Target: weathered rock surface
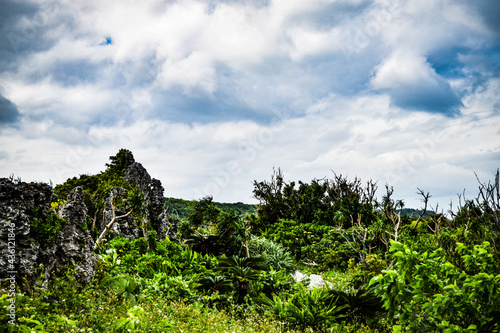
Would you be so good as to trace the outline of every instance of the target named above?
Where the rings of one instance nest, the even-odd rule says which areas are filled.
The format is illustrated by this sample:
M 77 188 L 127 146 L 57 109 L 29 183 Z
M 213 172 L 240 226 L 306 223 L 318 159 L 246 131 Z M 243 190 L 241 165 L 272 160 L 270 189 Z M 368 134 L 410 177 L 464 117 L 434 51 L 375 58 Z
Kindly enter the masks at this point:
M 117 219 L 116 221 L 112 226 L 106 238 L 107 239 L 114 237 L 121 237 L 129 239 L 129 240 L 139 238 L 140 234 L 137 222 L 132 215 L 126 216 L 128 217 Z M 126 215 L 127 212 L 116 207 L 116 202 L 112 202 L 118 198 L 124 196 L 126 190 L 119 188 L 112 188 L 109 192 L 104 205 L 104 219 L 99 229 L 99 234 L 104 230 L 105 226 L 111 222 L 113 218 L 113 206 L 115 206 L 115 215 L 118 216 Z
M 135 162 L 128 166 L 123 178 L 125 182 L 135 186 L 144 193 L 144 205 L 148 208 L 145 213 L 146 220 L 150 221 L 152 227 L 156 232 L 157 240 L 161 240 L 168 236 L 171 240 L 176 239 L 176 235 L 178 227 L 177 222 L 170 220 L 166 214 L 164 214 L 164 189 L 160 181 L 151 177 L 141 163 Z M 133 157 L 126 159 L 129 160 L 133 160 Z
M 46 184 L 15 182 L 6 178 L 0 178 L 0 229 L 0 273 L 4 278 L 8 271 L 13 271 L 9 265 L 9 255 L 14 255 L 14 270 L 23 275 L 32 275 L 38 266 L 41 248 L 38 240 L 34 239 L 32 232 L 31 222 L 37 219 L 40 214 L 48 214 L 50 211 L 50 203 L 52 192 L 50 186 Z M 14 237 L 9 237 L 9 233 L 14 235 Z M 9 229 L 15 232 L 8 232 Z
M 60 217 L 68 222 L 62 228 L 58 237 L 55 242 L 55 250 L 54 252 L 55 258 L 48 263 L 47 269 L 51 271 L 60 269 L 63 265 L 71 263 L 75 265 L 78 280 L 85 283 L 89 283 L 94 275 L 94 266 L 97 258 L 93 251 L 94 245 L 94 241 L 87 229 L 86 222 L 87 208 L 84 203 L 83 188 L 79 186 L 72 190 L 59 212 Z
M 67 264 L 75 265 L 78 280 L 84 283 L 89 283 L 94 274 L 94 266 L 96 259 L 93 249 L 93 241 L 85 226 L 87 208 L 83 202 L 83 192 L 81 187 L 75 188 L 68 197 L 67 201 L 60 210 L 60 217 L 66 221 L 52 242 L 45 247 L 41 246 L 40 236 L 34 233 L 33 222 L 54 213 L 50 207 L 52 190 L 48 184 L 14 182 L 3 177 L 0 181 L 0 223 L 2 230 L 0 238 L 0 271 L 3 277 L 12 267 L 17 273 L 18 277 L 25 276 L 36 279 L 41 264 L 45 267 L 45 278 L 50 279 L 53 274 Z M 9 243 L 12 239 L 7 232 L 9 226 L 13 226 L 15 241 Z M 9 255 L 14 252 L 14 267 L 9 266 Z M 14 251 L 11 250 L 15 243 Z

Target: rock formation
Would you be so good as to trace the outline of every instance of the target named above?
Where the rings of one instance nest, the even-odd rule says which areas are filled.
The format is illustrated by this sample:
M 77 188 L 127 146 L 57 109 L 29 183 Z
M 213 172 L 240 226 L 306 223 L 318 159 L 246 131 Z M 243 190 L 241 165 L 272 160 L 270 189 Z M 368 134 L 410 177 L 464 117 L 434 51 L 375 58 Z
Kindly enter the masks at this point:
M 86 283 L 90 282 L 94 274 L 94 267 L 97 257 L 93 252 L 94 242 L 87 228 L 86 221 L 87 208 L 84 203 L 83 198 L 83 191 L 82 187 L 76 187 L 69 195 L 59 212 L 60 217 L 67 222 L 62 228 L 58 237 L 55 242 L 55 246 L 54 258 L 48 262 L 47 268 L 51 271 L 55 269 L 60 269 L 63 265 L 71 263 L 75 265 L 78 280 Z
M 50 186 L 46 184 L 16 182 L 10 179 L 4 178 L 0 178 L 0 251 L 1 255 L 0 260 L 0 271 L 1 277 L 5 277 L 8 271 L 16 271 L 22 275 L 27 275 L 31 276 L 38 265 L 41 249 L 39 240 L 34 237 L 32 227 L 32 221 L 37 220 L 39 215 L 47 215 L 50 211 L 50 204 L 52 192 Z
M 27 276 L 29 281 L 34 281 L 39 277 L 43 267 L 46 281 L 54 277 L 66 266 L 74 267 L 78 281 L 88 284 L 94 275 L 94 269 L 97 257 L 94 253 L 94 239 L 91 234 L 89 223 L 88 208 L 85 203 L 84 188 L 77 186 L 71 190 L 66 200 L 59 208 L 57 213 L 51 209 L 52 191 L 50 185 L 39 183 L 27 183 L 1 177 L 0 182 L 0 277 L 6 277 L 7 272 L 16 271 L 18 278 Z M 150 223 L 151 227 L 156 233 L 157 241 L 168 237 L 175 240 L 177 229 L 176 222 L 172 222 L 164 211 L 164 189 L 159 180 L 152 178 L 141 164 L 135 161 L 131 152 L 124 156 L 124 172 L 123 181 L 141 191 L 143 196 L 143 218 Z M 125 208 L 118 209 L 113 200 L 120 198 L 125 201 L 126 188 L 112 187 L 106 195 L 104 205 L 99 214 L 103 218 L 96 218 L 94 222 L 99 233 L 103 231 L 105 225 L 111 221 L 113 205 L 117 216 L 126 214 Z M 133 213 L 124 218 L 115 221 L 106 238 L 110 239 L 117 236 L 132 239 L 143 237 L 142 221 L 136 221 Z
M 157 232 L 157 240 L 161 240 L 168 236 L 172 239 L 176 238 L 177 225 L 172 225 L 173 222 L 169 220 L 167 215 L 163 213 L 164 207 L 164 189 L 160 181 L 150 177 L 145 168 L 139 162 L 133 162 L 127 169 L 123 178 L 125 182 L 133 185 L 140 189 L 144 194 L 144 205 L 149 208 L 146 212 L 146 219 L 151 222 L 152 228 Z
M 96 257 L 93 251 L 93 241 L 86 229 L 86 208 L 83 202 L 82 188 L 78 187 L 73 190 L 60 211 L 60 217 L 64 220 L 59 220 L 50 205 L 52 194 L 52 189 L 48 184 L 14 182 L 3 177 L 0 181 L 0 224 L 2 228 L 2 233 L 0 239 L 0 268 L 1 274 L 5 274 L 9 271 L 15 271 L 19 277 L 23 276 L 36 279 L 41 270 L 41 264 L 44 268 L 45 278 L 48 279 L 65 265 L 69 264 L 74 265 L 77 272 L 77 278 L 82 282 L 88 283 L 92 279 Z M 10 237 L 4 230 L 12 229 L 14 237 Z M 37 228 L 44 228 L 43 222 L 47 224 L 45 232 L 41 233 Z M 14 262 L 9 262 L 9 254 L 14 255 Z M 56 225 L 49 225 L 49 221 L 61 222 Z

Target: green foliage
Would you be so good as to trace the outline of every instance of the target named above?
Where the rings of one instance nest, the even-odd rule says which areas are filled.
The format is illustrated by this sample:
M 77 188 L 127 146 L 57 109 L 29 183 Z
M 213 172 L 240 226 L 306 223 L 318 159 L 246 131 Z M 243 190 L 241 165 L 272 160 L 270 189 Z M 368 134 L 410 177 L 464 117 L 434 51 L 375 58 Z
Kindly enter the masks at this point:
M 455 249 L 460 256 L 460 261 L 456 266 L 448 261 L 442 249 L 437 249 L 431 253 L 419 253 L 400 243 L 393 242 L 391 248 L 397 260 L 395 268 L 386 271 L 372 279 L 371 284 L 375 284 L 376 293 L 381 296 L 384 302 L 384 308 L 388 310 L 390 319 L 395 323 L 394 331 L 413 331 L 474 332 L 478 331 L 487 332 L 498 332 L 500 328 L 497 320 L 500 316 L 500 310 L 497 306 L 500 302 L 500 270 L 491 253 L 489 243 L 484 243 L 471 248 L 459 243 Z
M 369 322 L 377 313 L 382 312 L 382 303 L 380 297 L 374 294 L 373 288 L 371 288 L 366 285 L 363 285 L 357 289 L 352 286 L 344 290 L 337 290 L 333 289 L 330 293 L 333 297 L 337 298 L 337 305 L 345 305 L 346 307 L 342 313 L 347 315 L 349 319 L 353 323 L 357 321 Z
M 100 288 L 107 288 L 118 296 L 118 299 L 123 299 L 125 298 L 130 299 L 135 303 L 137 291 L 139 290 L 139 286 L 135 278 L 128 275 L 108 275 L 103 278 L 100 282 Z
M 382 259 L 376 254 L 368 254 L 364 262 L 356 264 L 356 263 L 354 258 L 349 259 L 347 269 L 350 273 L 352 277 L 351 282 L 352 286 L 358 288 L 358 287 L 362 288 L 363 285 L 368 284 L 373 277 L 381 273 L 387 266 L 386 261 Z
M 338 306 L 335 299 L 331 297 L 327 289 L 308 289 L 300 283 L 298 289 L 287 301 L 279 296 L 273 295 L 272 299 L 264 296 L 265 304 L 277 319 L 282 322 L 286 322 L 290 325 L 299 327 L 303 330 L 307 328 L 312 328 L 316 330 L 324 330 L 332 325 L 344 316 L 340 313 L 347 305 Z
M 197 201 L 180 199 L 178 198 L 167 197 L 165 200 L 165 209 L 169 215 L 182 220 L 186 219 L 192 212 L 195 205 L 196 205 Z M 232 211 L 236 212 L 240 216 L 252 215 L 256 213 L 256 205 L 252 204 L 247 204 L 239 202 L 235 203 L 226 203 L 212 202 L 216 207 L 221 210 Z
M 139 330 L 144 327 L 144 323 L 142 319 L 144 318 L 145 312 L 143 308 L 139 306 L 134 306 L 127 311 L 127 317 L 119 319 L 113 326 L 113 332 L 127 332 Z
M 377 219 L 377 214 L 373 208 L 374 202 L 373 198 L 376 187 L 371 181 L 364 185 L 356 178 L 352 181 L 337 175 L 332 179 L 314 179 L 310 183 L 298 182 L 285 182 L 280 169 L 272 174 L 271 181 L 254 182 L 254 197 L 259 200 L 258 213 L 258 218 L 250 220 L 253 232 L 282 244 L 293 254 L 295 260 L 309 262 L 323 268 L 327 268 L 340 263 L 327 251 L 337 247 L 344 241 L 340 235 L 336 235 L 332 231 L 340 228 L 347 229 L 352 225 L 353 221 L 359 219 L 361 224 L 365 227 L 372 225 Z
M 273 241 L 262 237 L 255 237 L 251 237 L 248 243 L 249 248 L 249 252 L 252 257 L 256 256 L 260 256 L 264 258 L 268 265 L 276 271 L 284 271 L 288 273 L 292 272 L 293 268 L 293 260 L 290 253 L 286 250 L 284 246 L 279 243 Z
M 237 303 L 241 305 L 252 287 L 252 282 L 258 280 L 261 276 L 261 272 L 268 269 L 265 259 L 260 257 L 249 257 L 251 258 L 234 256 L 228 257 L 222 256 L 219 260 L 218 268 L 214 269 L 231 279 L 236 286 L 237 298 Z
M 258 291 L 264 293 L 268 297 L 272 297 L 272 295 L 276 295 L 285 294 L 291 291 L 295 283 L 295 281 L 291 275 L 286 273 L 286 271 L 282 270 L 275 270 L 271 267 L 269 271 L 262 272 L 259 280 L 261 285 Z
M 212 201 L 212 197 L 206 197 L 194 205 L 193 209 L 185 222 L 180 225 L 179 230 L 179 237 L 184 240 L 185 244 L 191 246 L 192 250 L 207 254 L 220 255 L 225 254 L 230 256 L 235 255 L 246 255 L 248 243 L 250 237 L 247 217 L 238 216 L 237 212 L 219 209 Z
M 127 167 L 127 163 L 131 161 L 131 157 L 132 155 L 131 151 L 122 148 L 115 156 L 109 156 L 110 163 L 105 165 L 107 168 L 105 172 L 106 174 L 114 176 L 122 177 Z
M 286 183 L 280 169 L 272 175 L 271 181 L 254 182 L 254 196 L 260 203 L 258 207 L 259 220 L 255 226 L 258 232 L 263 232 L 271 228 L 280 219 L 293 219 L 300 225 L 313 223 L 319 225 L 333 225 L 340 220 L 354 216 L 361 215 L 364 222 L 369 224 L 374 219 L 372 203 L 376 186 L 370 180 L 365 187 L 357 177 L 352 181 L 339 175 L 335 175 L 334 179 L 315 179 L 308 183 L 299 182 L 297 188 L 295 182 Z
M 210 294 L 216 293 L 223 294 L 227 293 L 233 289 L 233 285 L 230 279 L 223 276 L 217 275 L 210 273 L 211 274 L 203 275 L 198 281 L 198 289 Z
M 58 237 L 60 232 L 62 228 L 67 222 L 59 217 L 56 213 L 52 213 L 38 218 L 31 221 L 32 233 L 35 239 L 39 241 L 42 248 L 46 248 Z M 34 210 L 37 215 L 41 215 L 38 208 Z
M 222 250 L 221 245 L 219 241 L 219 237 L 215 235 L 206 235 L 195 232 L 195 233 L 185 238 L 184 244 L 190 246 L 193 250 L 204 254 L 221 255 L 223 251 Z
M 10 327 L 4 322 L 0 323 L 0 331 L 27 332 L 126 331 L 153 332 L 401 332 L 500 332 L 497 320 L 500 316 L 499 226 L 495 198 L 498 181 L 489 187 L 481 183 L 482 200 L 467 201 L 454 216 L 405 209 L 402 201 L 392 198 L 392 187 L 386 186 L 387 192 L 378 203 L 374 198 L 375 184 L 371 181 L 364 185 L 356 178 L 352 181 L 336 174 L 333 179 L 315 179 L 310 182 L 285 182 L 280 170 L 274 173 L 270 181 L 254 182 L 254 194 L 260 203 L 255 214 L 255 205 L 215 203 L 211 196 L 195 201 L 168 198 L 165 207 L 166 212 L 182 220 L 178 235 L 181 243 L 168 240 L 157 241 L 155 230 L 149 230 L 148 212 L 143 203 L 149 194 L 123 182 L 123 174 L 132 160 L 130 151 L 122 149 L 110 161 L 105 171 L 97 175 L 75 177 L 56 187 L 52 209 L 58 209 L 74 186 L 83 186 L 85 203 L 89 210 L 88 228 L 100 218 L 111 189 L 115 189 L 114 205 L 121 211 L 132 210 L 138 227 L 143 227 L 143 237 L 133 240 L 115 237 L 101 247 L 94 280 L 86 286 L 78 284 L 72 264 L 57 273 L 59 278 L 44 284 L 43 269 L 35 287 L 15 291 L 17 325 Z M 39 210 L 33 210 L 32 232 L 45 248 L 57 237 L 64 223 L 54 214 L 43 216 Z M 307 289 L 307 283 L 296 283 L 290 274 L 294 269 L 321 274 L 328 283 L 321 289 Z M 1 317 L 6 314 L 8 298 L 4 293 L 0 297 Z

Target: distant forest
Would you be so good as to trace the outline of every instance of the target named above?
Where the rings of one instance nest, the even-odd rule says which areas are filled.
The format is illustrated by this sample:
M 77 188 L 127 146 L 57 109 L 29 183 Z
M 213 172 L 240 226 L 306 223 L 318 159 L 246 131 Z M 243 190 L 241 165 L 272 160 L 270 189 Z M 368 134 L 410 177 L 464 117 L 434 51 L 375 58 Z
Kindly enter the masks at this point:
M 186 218 L 192 213 L 194 208 L 197 201 L 193 200 L 186 200 L 177 198 L 167 197 L 165 200 L 165 209 L 168 214 L 172 216 L 181 220 Z M 225 203 L 215 202 L 213 203 L 218 209 L 233 211 L 242 216 L 249 214 L 255 214 L 257 211 L 257 205 L 251 204 L 246 204 L 241 202 L 233 203 Z
M 181 220 L 187 218 L 193 211 L 195 204 L 199 201 L 193 200 L 188 200 L 170 197 L 165 198 L 165 209 L 168 214 Z M 240 202 L 234 203 L 228 203 L 212 202 L 216 207 L 223 210 L 228 210 L 236 212 L 238 215 L 243 216 L 257 213 L 257 204 L 248 204 Z M 404 208 L 398 211 L 403 216 L 407 216 L 411 218 L 419 217 L 422 214 L 423 210 L 410 208 Z M 436 213 L 432 211 L 426 211 L 422 217 L 430 217 Z

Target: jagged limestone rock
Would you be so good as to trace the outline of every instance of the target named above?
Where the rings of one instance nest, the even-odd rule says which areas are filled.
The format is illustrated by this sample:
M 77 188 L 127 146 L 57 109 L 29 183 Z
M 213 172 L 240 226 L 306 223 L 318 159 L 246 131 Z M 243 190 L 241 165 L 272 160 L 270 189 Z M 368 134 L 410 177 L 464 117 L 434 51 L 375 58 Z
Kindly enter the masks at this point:
M 127 168 L 123 177 L 123 180 L 127 183 L 134 185 L 146 194 L 150 191 L 151 181 L 151 177 L 141 163 L 134 162 Z
M 15 245 L 14 253 L 15 257 L 14 269 L 17 273 L 18 278 L 25 276 L 37 280 L 38 269 L 42 264 L 45 268 L 45 279 L 47 280 L 54 276 L 57 271 L 67 264 L 75 265 L 78 280 L 84 283 L 89 283 L 94 274 L 94 266 L 96 259 L 93 249 L 93 241 L 86 229 L 86 217 L 87 209 L 83 201 L 83 191 L 81 187 L 75 188 L 70 194 L 66 202 L 61 208 L 59 213 L 61 218 L 66 220 L 48 244 L 40 245 L 46 240 L 36 233 L 33 225 L 35 221 L 44 221 L 49 215 L 54 213 L 50 206 L 52 191 L 48 184 L 15 182 L 4 178 L 0 180 L 0 223 L 2 227 L 2 233 L 0 239 L 0 246 L 1 260 L 0 265 L 2 274 L 12 270 L 8 267 L 7 255 L 9 236 L 3 231 L 7 225 L 14 225 Z
M 9 255 L 14 255 L 13 267 L 19 276 L 24 275 L 32 276 L 38 266 L 40 252 L 40 243 L 33 234 L 32 226 L 32 222 L 41 216 L 50 212 L 50 202 L 52 193 L 49 185 L 45 184 L 18 182 L 5 178 L 0 178 L 0 185 L 0 273 L 4 278 L 8 271 L 12 271 L 11 267 L 9 267 L 10 259 Z M 9 237 L 9 234 L 13 235 L 15 237 Z
M 62 265 L 70 263 L 74 263 L 77 274 L 77 279 L 85 283 L 89 283 L 94 275 L 94 266 L 97 259 L 93 251 L 94 246 L 94 242 L 87 228 L 86 220 L 87 218 L 87 208 L 84 202 L 83 188 L 78 186 L 69 193 L 66 203 L 64 203 L 59 212 L 60 217 L 67 221 L 61 230 L 59 236 L 56 241 L 57 247 L 56 253 L 60 256 L 59 264 Z
M 167 212 L 162 212 L 159 218 L 160 222 L 158 229 L 162 232 L 161 234 L 157 234 L 157 238 L 159 239 L 163 239 L 167 237 L 172 241 L 177 240 L 177 233 L 179 226 L 179 221 L 171 218 L 165 213 Z
M 139 189 L 144 193 L 144 204 L 147 208 L 145 211 L 146 217 L 145 215 L 146 220 L 150 221 L 152 227 L 156 232 L 157 240 L 161 240 L 168 236 L 172 240 L 176 239 L 177 225 L 172 225 L 173 222 L 163 213 L 165 201 L 164 194 L 164 189 L 160 181 L 151 177 L 141 163 L 135 162 L 130 164 L 125 173 L 123 179 L 126 183 L 133 185 Z

